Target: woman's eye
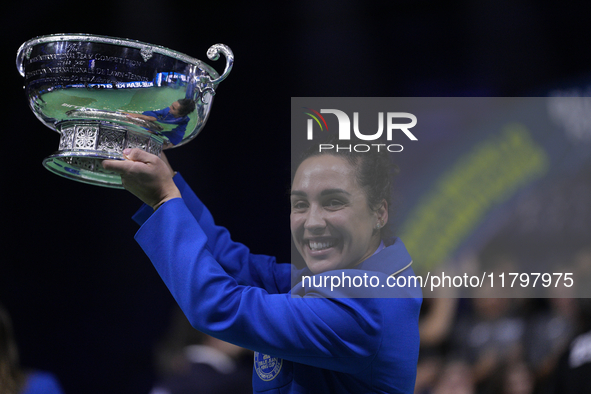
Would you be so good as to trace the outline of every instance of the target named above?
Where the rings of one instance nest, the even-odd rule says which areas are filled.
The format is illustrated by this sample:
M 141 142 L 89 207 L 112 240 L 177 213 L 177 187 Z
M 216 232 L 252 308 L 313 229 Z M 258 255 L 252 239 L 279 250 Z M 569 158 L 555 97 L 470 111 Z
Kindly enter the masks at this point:
M 335 208 L 343 206 L 344 204 L 341 200 L 335 199 L 331 199 L 333 200 L 329 200 L 326 204 L 327 207 L 331 208 Z
M 293 203 L 292 204 L 292 209 L 298 210 L 302 210 L 307 208 L 308 204 L 302 201 L 297 201 Z

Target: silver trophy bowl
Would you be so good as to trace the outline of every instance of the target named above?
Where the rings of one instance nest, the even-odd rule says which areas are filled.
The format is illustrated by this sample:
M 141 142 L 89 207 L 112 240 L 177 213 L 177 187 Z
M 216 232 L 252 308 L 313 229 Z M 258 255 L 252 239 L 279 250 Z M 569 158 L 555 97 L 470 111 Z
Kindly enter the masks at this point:
M 227 61 L 222 76 L 205 63 L 181 53 L 162 47 L 128 39 L 82 34 L 57 34 L 34 38 L 24 43 L 18 51 L 16 61 L 18 70 L 25 79 L 25 92 L 30 108 L 40 121 L 60 135 L 58 151 L 44 159 L 43 164 L 49 171 L 64 177 L 86 183 L 109 187 L 122 188 L 120 175 L 104 170 L 101 163 L 105 159 L 124 159 L 122 152 L 127 148 L 139 148 L 158 156 L 163 149 L 181 146 L 194 138 L 202 129 L 208 117 L 217 86 L 230 74 L 233 63 L 233 54 L 227 46 L 220 44 L 212 45 L 207 52 L 208 59 L 217 60 L 222 53 Z

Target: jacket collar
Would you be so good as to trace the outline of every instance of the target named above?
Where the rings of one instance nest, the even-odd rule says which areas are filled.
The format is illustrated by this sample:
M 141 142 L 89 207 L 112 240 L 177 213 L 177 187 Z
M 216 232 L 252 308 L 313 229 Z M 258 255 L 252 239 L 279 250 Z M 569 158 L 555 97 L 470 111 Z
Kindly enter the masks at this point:
M 394 238 L 394 243 L 387 247 L 385 247 L 380 251 L 378 247 L 378 251 L 355 267 L 352 269 L 357 269 L 365 271 L 372 271 L 381 272 L 390 275 L 397 274 L 401 272 L 412 264 L 412 259 L 402 241 L 398 238 Z

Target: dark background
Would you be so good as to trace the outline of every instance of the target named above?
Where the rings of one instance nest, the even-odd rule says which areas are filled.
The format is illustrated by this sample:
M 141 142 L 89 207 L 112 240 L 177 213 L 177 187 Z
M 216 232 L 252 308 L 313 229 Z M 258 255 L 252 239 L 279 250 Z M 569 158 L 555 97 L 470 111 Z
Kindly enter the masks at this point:
M 173 167 L 184 175 L 221 224 L 232 230 L 233 238 L 250 246 L 253 252 L 275 255 L 280 262 L 290 259 L 287 192 L 290 183 L 289 110 L 291 96 L 521 96 L 544 95 L 547 90 L 561 86 L 584 86 L 591 67 L 589 12 L 581 6 L 558 1 L 484 0 L 450 2 L 432 1 L 300 1 L 287 8 L 280 2 L 251 3 L 211 2 L 102 1 L 94 3 L 59 1 L 12 2 L 2 15 L 2 70 L 4 94 L 2 212 L 2 256 L 0 260 L 0 299 L 12 316 L 24 366 L 55 372 L 67 393 L 147 393 L 153 380 L 152 348 L 168 326 L 174 301 L 146 257 L 132 239 L 137 228 L 130 218 L 140 203 L 127 192 L 77 183 L 52 175 L 40 165 L 43 158 L 56 150 L 60 138 L 37 120 L 27 106 L 14 58 L 21 43 L 36 36 L 57 33 L 88 33 L 130 38 L 170 48 L 204 60 L 221 72 L 224 64 L 207 60 L 205 54 L 210 45 L 220 42 L 229 46 L 236 56 L 233 72 L 219 87 L 207 126 L 193 142 L 168 153 Z

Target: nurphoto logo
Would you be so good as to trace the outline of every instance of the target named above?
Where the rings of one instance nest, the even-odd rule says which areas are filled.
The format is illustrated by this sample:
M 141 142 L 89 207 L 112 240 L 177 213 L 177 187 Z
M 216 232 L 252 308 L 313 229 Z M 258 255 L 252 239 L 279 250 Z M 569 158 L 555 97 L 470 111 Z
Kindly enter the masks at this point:
M 322 114 L 330 114 L 335 115 L 338 122 L 338 137 L 339 141 L 351 141 L 351 129 L 356 138 L 363 141 L 375 141 L 381 138 L 385 128 L 387 141 L 392 141 L 394 135 L 401 131 L 410 141 L 418 141 L 416 137 L 409 129 L 413 128 L 417 123 L 417 119 L 415 115 L 405 112 L 387 112 L 384 116 L 384 112 L 378 112 L 378 130 L 372 134 L 364 134 L 359 129 L 359 112 L 353 112 L 353 127 L 351 127 L 351 121 L 349 116 L 343 111 L 336 109 L 321 109 L 318 111 L 307 107 L 303 107 L 307 112 L 303 112 L 311 118 L 307 118 L 307 140 L 313 140 L 315 128 L 321 130 L 319 132 L 328 131 L 328 125 L 325 118 Z M 398 144 L 372 143 L 370 144 L 351 144 L 347 145 L 335 144 L 319 144 L 319 151 L 328 150 L 345 150 L 359 152 L 367 152 L 373 149 L 386 149 L 390 152 L 402 152 L 403 146 Z M 399 123 L 400 119 L 406 119 L 411 121 L 406 123 Z

